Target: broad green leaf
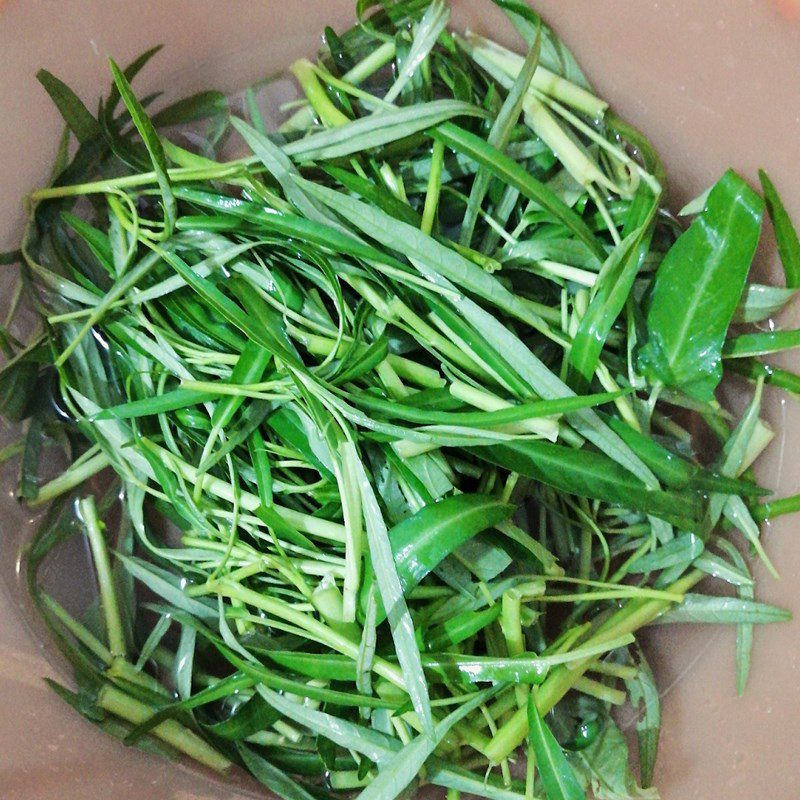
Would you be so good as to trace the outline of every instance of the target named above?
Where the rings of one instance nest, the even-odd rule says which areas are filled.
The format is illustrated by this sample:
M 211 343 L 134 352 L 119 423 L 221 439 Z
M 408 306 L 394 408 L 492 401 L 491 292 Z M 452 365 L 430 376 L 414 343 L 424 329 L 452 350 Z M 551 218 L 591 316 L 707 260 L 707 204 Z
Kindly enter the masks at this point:
M 602 730 L 593 743 L 587 748 L 570 755 L 571 761 L 580 772 L 584 774 L 593 798 L 600 800 L 658 800 L 659 794 L 654 788 L 641 788 L 637 784 L 631 768 L 626 739 L 611 717 L 607 716 L 602 721 Z
M 514 513 L 515 507 L 488 496 L 473 494 L 458 494 L 427 506 L 394 526 L 388 533 L 398 578 L 404 594 L 408 594 L 432 570 L 447 556 L 481 532 L 508 518 Z M 362 600 L 366 601 L 367 594 L 371 589 L 371 580 L 367 579 L 362 588 Z M 384 617 L 383 607 L 379 605 L 378 622 Z
M 647 319 L 647 340 L 639 354 L 639 369 L 652 380 L 681 389 L 691 396 L 704 400 L 710 400 L 722 374 L 721 352 L 727 331 L 739 301 L 758 240 L 764 201 L 735 173 L 728 170 L 709 194 L 706 208 L 671 248 L 659 267 L 654 279 Z

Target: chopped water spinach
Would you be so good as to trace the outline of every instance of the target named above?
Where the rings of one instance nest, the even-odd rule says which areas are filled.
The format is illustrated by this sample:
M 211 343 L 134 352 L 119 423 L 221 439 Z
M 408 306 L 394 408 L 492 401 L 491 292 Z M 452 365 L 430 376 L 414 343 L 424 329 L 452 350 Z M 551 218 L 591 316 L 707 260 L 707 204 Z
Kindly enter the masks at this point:
M 51 183 L 28 197 L 29 223 L 19 251 L 0 256 L 2 265 L 21 263 L 21 283 L 1 332 L 0 412 L 23 433 L 1 456 L 20 460 L 20 498 L 44 512 L 26 555 L 27 580 L 35 604 L 74 671 L 76 688 L 52 687 L 90 721 L 133 744 L 225 772 L 238 765 L 279 797 L 393 800 L 433 783 L 454 800 L 465 795 L 510 800 L 650 797 L 661 720 L 658 687 L 636 637 L 645 625 L 682 622 L 736 625 L 739 692 L 747 682 L 754 624 L 785 622 L 789 613 L 757 600 L 746 554 L 770 564 L 758 523 L 800 509 L 798 497 L 772 498 L 750 469 L 773 435 L 760 406 L 765 391 L 800 392 L 800 377 L 769 363 L 770 356 L 800 345 L 799 331 L 758 328 L 792 301 L 800 280 L 798 235 L 771 179 L 761 172 L 762 195 L 731 169 L 683 212 L 694 216 L 684 230 L 666 212 L 665 170 L 645 137 L 609 110 L 554 32 L 523 2 L 496 0 L 522 38 L 516 52 L 475 34 L 452 33 L 442 0 L 358 2 L 356 24 L 346 32 L 328 29 L 319 55 L 290 65 L 299 93 L 276 131 L 265 126 L 270 80 L 230 100 L 211 89 L 162 108 L 131 87 L 157 47 L 123 69 L 111 62 L 112 85 L 95 114 L 64 82 L 43 69 L 37 76 L 65 121 L 65 132 Z M 42 568 L 57 569 L 65 541 L 83 536 L 92 559 L 98 599 L 86 610 L 68 608 L 43 588 Z M 748 278 L 765 215 L 774 228 L 787 286 L 766 286 Z M 639 786 L 611 711 L 627 699 L 639 711 Z M 729 372 L 753 391 L 741 416 L 721 404 L 714 391 Z M 14 336 L 14 311 L 27 304 L 39 324 L 25 343 Z M 43 454 L 65 448 L 71 466 L 44 481 Z M 732 583 L 739 596 L 716 594 L 713 581 Z M 527 769 L 511 771 L 517 754 L 527 755 Z

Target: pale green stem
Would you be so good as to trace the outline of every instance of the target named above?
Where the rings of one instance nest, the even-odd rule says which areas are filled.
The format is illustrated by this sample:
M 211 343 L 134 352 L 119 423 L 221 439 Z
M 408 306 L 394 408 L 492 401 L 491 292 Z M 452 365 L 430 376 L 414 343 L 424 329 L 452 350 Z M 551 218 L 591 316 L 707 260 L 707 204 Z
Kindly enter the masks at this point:
M 452 395 L 468 404 L 484 411 L 490 412 L 512 408 L 513 404 L 487 391 L 475 388 L 461 381 L 456 380 L 451 383 L 449 389 Z M 534 418 L 503 426 L 503 430 L 522 433 L 533 433 L 553 440 L 557 437 L 559 428 L 557 421 L 551 418 L 543 417 L 541 418 Z
M 623 705 L 626 700 L 626 695 L 623 691 L 607 686 L 600 682 L 584 676 L 575 681 L 574 688 L 582 693 L 613 705 Z
M 290 66 L 292 71 L 315 112 L 326 127 L 336 127 L 346 124 L 351 121 L 345 114 L 336 107 L 319 81 L 312 65 L 307 59 L 300 59 Z
M 109 465 L 109 458 L 104 452 L 99 452 L 84 461 L 77 461 L 60 475 L 40 488 L 36 497 L 28 503 L 33 509 L 40 506 L 80 485 Z
M 108 666 L 112 663 L 112 657 L 110 650 L 86 628 L 75 620 L 57 601 L 47 594 L 40 594 L 41 604 L 56 617 L 72 635 L 94 655 Z
M 444 153 L 444 142 L 435 139 L 433 146 L 431 166 L 421 225 L 421 230 L 427 234 L 431 234 L 436 217 L 441 187 L 441 178 Z
M 410 390 L 402 383 L 402 381 L 387 359 L 376 365 L 376 373 L 383 383 L 389 396 L 394 399 L 401 400 L 411 394 Z
M 237 584 L 232 584 L 224 579 L 216 584 L 217 593 L 223 596 L 240 600 L 247 605 L 252 606 L 293 624 L 308 632 L 333 649 L 357 661 L 359 645 L 306 614 L 297 611 L 285 602 L 259 593 Z M 373 659 L 373 670 L 399 688 L 405 691 L 405 685 L 401 669 L 379 657 Z
M 624 680 L 630 680 L 636 677 L 638 672 L 637 668 L 627 664 L 620 664 L 598 660 L 592 664 L 588 671 L 597 674 L 616 678 Z
M 272 508 L 291 525 L 300 531 L 322 538 L 341 543 L 345 543 L 345 533 L 343 525 L 296 511 L 276 504 Z M 177 458 L 162 448 L 155 446 L 165 455 L 164 464 L 182 476 L 188 483 L 192 484 L 199 478 L 197 468 Z M 210 475 L 204 475 L 202 479 L 203 489 L 213 495 L 232 503 L 235 496 L 234 488 L 228 483 Z M 261 502 L 257 495 L 242 491 L 238 494 L 241 509 L 252 512 L 260 508 Z
M 536 69 L 532 78 L 529 91 L 537 90 L 560 101 L 592 118 L 601 118 L 608 107 L 608 103 L 597 97 L 589 91 L 554 73 L 539 64 Z M 464 39 L 459 37 L 458 41 L 482 67 L 491 63 L 503 76 L 502 85 L 509 90 L 518 76 L 524 63 L 524 58 L 518 54 L 506 49 L 495 42 L 469 32 Z
M 232 766 L 230 761 L 193 732 L 173 720 L 166 720 L 152 729 L 152 734 L 186 755 L 218 772 L 225 772 Z M 139 725 L 145 722 L 155 713 L 152 708 L 126 694 L 110 684 L 105 684 L 99 691 L 97 702 L 99 707 L 135 725 Z
M 384 66 L 394 57 L 396 50 L 394 41 L 383 44 L 374 50 L 364 59 L 342 76 L 341 81 L 358 85 Z M 314 117 L 314 109 L 309 105 L 305 105 L 300 108 L 288 119 L 284 123 L 279 130 L 284 131 L 305 130 L 312 125 Z
M 104 616 L 110 651 L 113 657 L 124 658 L 126 650 L 124 632 L 114 584 L 108 552 L 103 532 L 103 526 L 97 514 L 94 498 L 90 496 L 78 502 L 78 513 L 84 525 L 92 554 L 98 581 L 101 605 Z
M 671 603 L 663 600 L 632 600 L 603 623 L 585 645 L 599 644 L 636 630 L 650 623 L 670 607 Z M 574 685 L 577 680 L 591 667 L 592 661 L 588 659 L 583 662 L 555 667 L 538 690 L 538 705 L 542 714 L 549 712 Z M 520 709 L 502 726 L 483 753 L 493 763 L 498 763 L 516 749 L 523 741 L 528 732 L 527 709 Z M 686 593 L 703 577 L 703 573 L 696 570 L 691 572 L 670 587 L 670 591 L 680 595 Z

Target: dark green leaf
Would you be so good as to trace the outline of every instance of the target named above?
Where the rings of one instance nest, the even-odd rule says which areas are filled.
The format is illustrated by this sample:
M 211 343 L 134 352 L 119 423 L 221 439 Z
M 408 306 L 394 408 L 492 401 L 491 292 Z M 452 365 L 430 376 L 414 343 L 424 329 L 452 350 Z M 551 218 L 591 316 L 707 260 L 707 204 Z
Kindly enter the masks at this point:
M 764 170 L 759 170 L 759 176 L 769 215 L 774 227 L 777 244 L 788 288 L 800 288 L 800 241 L 796 230 L 786 210 L 774 185 Z
M 163 127 L 184 124 L 211 117 L 218 114 L 227 113 L 228 105 L 225 95 L 218 91 L 203 91 L 177 101 L 162 109 L 153 115 L 152 120 L 153 125 L 157 127 Z
M 50 96 L 67 124 L 79 142 L 84 143 L 100 135 L 100 126 L 95 118 L 78 97 L 69 87 L 47 70 L 41 69 L 37 74 L 37 78 Z
M 472 449 L 477 457 L 539 481 L 566 493 L 604 501 L 656 516 L 679 525 L 694 526 L 700 510 L 699 498 L 674 492 L 648 489 L 628 472 L 603 454 L 586 450 L 579 450 L 547 442 L 534 440 L 504 443 Z
M 541 716 L 536 703 L 536 696 L 533 691 L 528 698 L 528 720 L 530 744 L 535 755 L 536 765 L 539 771 L 547 800 L 585 800 L 585 795 L 571 766 L 559 744 Z

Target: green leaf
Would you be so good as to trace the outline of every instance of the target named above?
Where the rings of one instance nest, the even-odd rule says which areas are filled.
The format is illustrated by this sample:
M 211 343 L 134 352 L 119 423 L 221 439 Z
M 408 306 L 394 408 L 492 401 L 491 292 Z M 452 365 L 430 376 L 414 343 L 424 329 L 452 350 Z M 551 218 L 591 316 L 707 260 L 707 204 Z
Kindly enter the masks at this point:
M 181 99 L 165 107 L 153 115 L 152 120 L 153 126 L 162 127 L 186 124 L 228 112 L 228 104 L 226 96 L 220 91 L 206 90 Z
M 473 683 L 492 682 L 504 682 L 518 684 L 538 685 L 542 683 L 550 669 L 547 659 L 538 659 L 532 653 L 516 657 L 496 658 L 484 656 L 473 656 L 444 653 L 423 655 L 423 665 L 431 680 L 438 675 L 443 681 L 456 681 Z
M 661 716 L 660 711 L 660 696 L 653 674 L 643 652 L 639 649 L 637 654 L 639 663 L 636 677 L 626 680 L 626 686 L 629 692 L 631 704 L 640 714 L 636 724 L 638 743 L 641 781 L 644 787 L 651 786 L 659 740 Z
M 400 95 L 404 87 L 414 78 L 427 58 L 448 23 L 450 15 L 450 8 L 441 0 L 433 0 L 428 7 L 419 23 L 414 27 L 412 43 L 404 59 L 397 66 L 397 77 L 384 96 L 385 101 L 392 102 Z
M 552 733 L 545 723 L 537 707 L 535 693 L 531 693 L 528 698 L 528 711 L 529 741 L 535 755 L 536 765 L 539 771 L 547 800 L 585 800 L 585 795 L 572 768 L 563 751 Z
M 510 517 L 515 512 L 515 507 L 490 496 L 474 494 L 458 494 L 427 506 L 394 526 L 388 533 L 398 578 L 403 592 L 407 594 L 447 556 L 481 532 Z M 373 581 L 366 579 L 362 588 L 362 601 L 366 602 Z M 377 621 L 384 619 L 383 605 L 379 604 Z
M 136 76 L 151 59 L 155 55 L 162 49 L 163 45 L 156 45 L 138 56 L 122 71 L 128 82 L 132 82 Z M 113 113 L 116 109 L 121 98 L 116 83 L 112 83 L 110 92 L 104 106 L 104 111 L 109 122 L 113 120 Z
M 97 120 L 73 91 L 59 79 L 45 69 L 37 71 L 37 78 L 54 102 L 69 128 L 81 144 L 87 142 L 100 135 L 101 131 Z
M 538 65 L 541 48 L 541 31 L 539 30 L 516 79 L 493 123 L 487 138 L 488 143 L 503 152 L 507 145 L 512 131 L 519 119 L 524 98 L 529 88 L 532 77 Z M 463 220 L 459 240 L 462 245 L 470 246 L 478 215 L 491 180 L 491 173 L 484 167 L 480 167 L 473 182 Z
M 700 511 L 699 499 L 693 496 L 655 489 L 650 490 L 627 471 L 603 454 L 584 449 L 580 450 L 548 442 L 527 440 L 497 444 L 471 449 L 476 457 L 534 479 L 568 494 L 600 500 L 656 516 L 679 525 L 694 526 Z
M 19 263 L 23 260 L 23 256 L 21 250 L 19 250 L 0 252 L 0 266 L 10 265 Z
M 355 470 L 360 490 L 370 556 L 381 599 L 390 624 L 397 657 L 404 676 L 407 691 L 425 732 L 431 738 L 435 735 L 428 688 L 424 675 L 412 618 L 403 595 L 403 589 L 396 566 L 389 536 L 376 496 L 359 459 L 354 458 Z
M 740 696 L 744 693 L 749 677 L 754 630 L 752 623 L 740 623 L 737 627 L 737 641 L 736 645 L 737 667 L 737 691 Z M 739 597 L 744 600 L 754 600 L 754 586 L 747 563 L 741 554 L 732 543 L 724 539 L 720 539 L 719 545 L 729 556 L 740 573 L 746 580 L 741 581 L 738 590 Z
M 783 267 L 787 288 L 794 289 L 800 287 L 800 241 L 796 230 L 786 210 L 774 185 L 764 170 L 759 170 L 759 176 L 767 207 L 774 228 L 778 249 Z
M 352 193 L 375 205 L 393 217 L 416 227 L 420 227 L 421 219 L 419 213 L 406 203 L 400 200 L 392 194 L 375 183 L 355 173 L 333 165 L 324 166 L 325 171 Z
M 118 554 L 116 558 L 120 559 L 130 573 L 153 592 L 171 605 L 200 619 L 214 619 L 218 615 L 215 608 L 185 594 L 183 588 L 185 581 L 175 574 L 153 564 L 148 563 L 141 559 Z
M 439 626 L 426 632 L 427 647 L 429 651 L 449 651 L 454 646 L 471 637 L 499 618 L 502 606 L 499 602 L 481 611 L 465 611 L 446 620 Z
M 661 570 L 684 564 L 688 566 L 704 551 L 704 545 L 702 540 L 692 533 L 684 533 L 657 548 L 653 551 L 639 557 L 629 565 L 628 571 L 635 574 Z
M 761 198 L 733 171 L 727 171 L 709 194 L 706 208 L 670 249 L 658 269 L 653 282 L 651 303 L 647 315 L 647 340 L 639 354 L 639 368 L 649 379 L 677 388 L 700 400 L 710 400 L 722 374 L 721 353 L 727 330 L 738 304 L 759 237 L 763 205 Z
M 788 611 L 765 603 L 761 603 L 746 599 L 727 597 L 719 597 L 690 593 L 685 595 L 684 600 L 681 604 L 666 612 L 656 620 L 656 624 L 689 623 L 733 624 L 747 623 L 760 624 L 790 621 L 793 615 Z
M 212 393 L 202 392 L 190 389 L 178 388 L 153 397 L 138 399 L 107 408 L 102 410 L 92 417 L 93 420 L 118 419 L 131 419 L 161 414 L 181 409 L 215 400 L 217 396 Z
M 307 728 L 317 735 L 321 735 L 332 740 L 341 747 L 360 753 L 379 765 L 393 753 L 401 749 L 402 745 L 397 739 L 385 735 L 376 730 L 337 717 L 304 704 L 300 704 L 260 684 L 256 690 L 269 704 L 282 714 Z
M 541 63 L 553 72 L 587 89 L 590 88 L 587 80 L 574 57 L 549 26 L 542 23 L 541 17 L 526 4 L 517 0 L 492 0 L 493 3 L 503 9 L 528 46 L 532 47 L 538 35 L 542 37 L 541 52 Z
M 256 343 L 273 355 L 294 366 L 302 367 L 296 354 L 287 349 L 285 332 L 279 327 L 270 328 L 263 324 L 261 320 L 248 314 L 214 285 L 211 281 L 201 277 L 196 273 L 176 254 L 161 250 L 162 256 L 197 294 L 213 309 Z
M 451 760 L 440 759 L 434 756 L 429 759 L 427 765 L 427 776 L 429 781 L 436 785 L 464 793 L 469 796 L 485 798 L 489 800 L 527 800 L 524 791 L 524 785 L 517 781 L 508 786 L 500 775 L 478 775 L 465 769 L 452 765 Z
M 237 749 L 245 765 L 255 778 L 271 792 L 283 800 L 317 800 L 314 795 L 310 794 L 307 790 L 280 769 L 272 764 L 253 749 L 240 742 L 237 745 Z
M 458 152 L 468 156 L 487 169 L 503 183 L 515 187 L 526 197 L 536 203 L 575 234 L 587 247 L 601 259 L 605 259 L 605 253 L 599 242 L 583 220 L 550 189 L 511 158 L 490 145 L 483 139 L 451 123 L 444 123 L 432 132 L 432 136 Z
M 764 321 L 778 314 L 797 294 L 797 288 L 786 288 L 760 284 L 748 283 L 746 286 L 735 315 L 733 321 L 739 323 L 751 323 Z
M 316 197 L 345 218 L 348 223 L 378 241 L 390 250 L 405 254 L 418 269 L 440 275 L 469 291 L 478 294 L 486 301 L 522 319 L 530 319 L 531 314 L 528 308 L 497 279 L 460 254 L 440 243 L 415 227 L 393 218 L 381 210 L 335 190 L 303 180 L 302 185 L 308 193 Z
M 574 754 L 571 759 L 576 768 L 585 774 L 593 797 L 597 800 L 658 800 L 659 795 L 655 789 L 642 789 L 637 784 L 631 768 L 626 739 L 611 717 L 606 716 L 600 733 L 589 747 Z
M 800 346 L 800 330 L 791 330 L 789 331 L 773 331 L 742 334 L 725 342 L 722 353 L 724 358 L 741 358 L 778 353 L 793 349 Z
M 299 404 L 290 403 L 282 406 L 268 417 L 266 423 L 272 429 L 286 442 L 293 448 L 303 455 L 306 460 L 322 474 L 332 477 L 334 472 L 334 467 L 330 451 L 320 432 L 315 426 L 313 421 Z
M 431 735 L 420 735 L 380 766 L 378 776 L 373 779 L 359 796 L 359 800 L 394 800 L 417 776 L 427 760 L 433 753 L 453 726 L 497 693 L 500 687 L 494 687 L 474 694 L 463 701 L 458 708 L 437 724 Z
M 661 444 L 655 439 L 631 428 L 627 423 L 618 418 L 604 415 L 604 419 L 612 430 L 619 435 L 666 486 L 676 489 L 689 488 L 698 491 L 714 491 L 730 494 L 739 494 L 747 496 L 758 496 L 767 492 L 752 482 L 723 475 L 704 468 L 681 457 Z
M 611 254 L 601 269 L 590 304 L 580 322 L 570 350 L 570 363 L 587 384 L 592 379 L 608 336 L 629 297 L 635 280 L 649 248 L 652 222 L 658 207 L 654 198 L 645 222 L 622 241 Z
M 487 113 L 474 105 L 456 100 L 436 100 L 398 109 L 388 109 L 312 135 L 284 146 L 283 151 L 297 161 L 328 160 L 383 146 L 436 126 L 448 120 L 458 117 L 484 117 Z
M 110 66 L 119 95 L 127 108 L 150 156 L 157 179 L 162 198 L 167 233 L 172 232 L 177 214 L 177 206 L 168 175 L 167 163 L 162 144 L 153 124 L 141 103 L 134 93 L 127 78 L 111 58 Z

